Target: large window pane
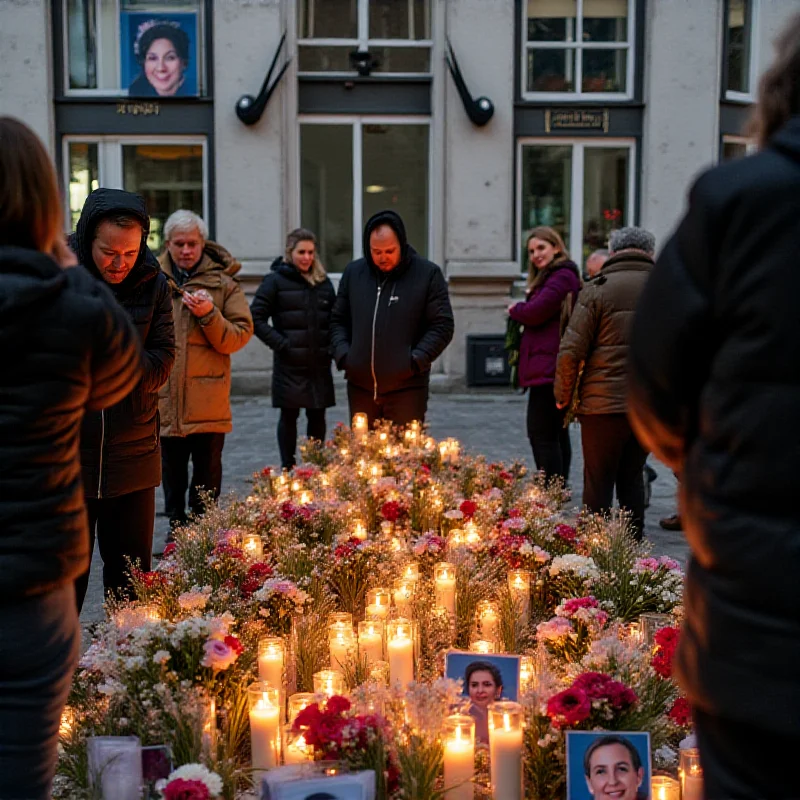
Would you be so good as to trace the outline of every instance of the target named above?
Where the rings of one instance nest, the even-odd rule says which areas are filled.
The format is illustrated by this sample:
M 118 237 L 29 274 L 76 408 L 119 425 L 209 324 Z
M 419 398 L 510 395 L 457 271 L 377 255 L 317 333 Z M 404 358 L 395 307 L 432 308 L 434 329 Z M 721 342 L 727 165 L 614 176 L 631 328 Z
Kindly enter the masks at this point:
M 298 48 L 298 68 L 300 72 L 353 72 L 353 67 L 350 62 L 349 55 L 355 49 L 351 46 L 338 47 L 327 45 L 323 46 L 311 45 L 305 46 L 301 44 Z
M 626 92 L 627 76 L 627 50 L 607 50 L 583 49 L 582 91 L 588 93 L 622 93 Z
M 523 253 L 521 254 L 523 270 L 527 270 L 527 262 L 524 252 L 525 241 L 530 230 L 537 226 L 544 225 L 552 227 L 559 231 L 568 244 L 570 236 L 571 192 L 573 150 L 571 146 L 529 145 L 522 148 L 521 168 L 522 172 L 521 219 Z
M 298 38 L 338 38 L 353 39 L 357 38 L 358 8 L 358 0 L 302 0 L 298 5 Z
M 627 219 L 630 150 L 626 148 L 600 148 L 586 147 L 584 153 L 583 243 L 583 261 L 595 249 L 607 247 L 608 236 L 612 229 L 622 227 L 630 222 Z
M 369 39 L 405 39 L 418 40 L 431 38 L 430 27 L 430 0 L 369 0 Z
M 163 226 L 170 214 L 177 209 L 188 209 L 203 216 L 203 170 L 202 147 L 198 145 L 142 144 L 141 145 L 122 145 L 123 183 L 124 189 L 143 195 L 151 221 L 150 237 L 147 244 L 156 252 L 163 246 Z
M 727 53 L 727 91 L 746 93 L 750 93 L 751 25 L 751 7 L 750 0 L 728 0 Z
M 725 162 L 745 157 L 748 153 L 748 145 L 744 142 L 737 140 L 724 140 L 722 150 L 722 161 Z
M 627 0 L 584 0 L 583 7 L 583 41 L 606 42 L 623 42 L 627 40 Z
M 91 191 L 99 188 L 98 147 L 97 143 L 70 143 L 68 147 L 69 178 L 68 191 L 68 200 L 71 230 L 75 229 L 84 204 Z
M 527 41 L 554 41 L 575 42 L 576 36 L 577 0 L 528 0 L 527 7 Z
M 377 58 L 377 65 L 373 72 L 380 73 L 422 73 L 430 71 L 430 50 L 426 47 L 377 47 L 371 46 L 370 53 Z
M 533 92 L 570 92 L 574 90 L 575 63 L 575 49 L 530 49 L 527 54 L 528 74 L 527 90 Z
M 353 256 L 353 155 L 352 150 L 353 130 L 351 125 L 325 125 L 303 124 L 300 131 L 301 165 L 301 224 L 315 232 L 318 238 L 322 263 L 329 272 L 341 272 Z
M 364 124 L 363 129 L 363 217 L 365 222 L 372 214 L 383 209 L 392 209 L 402 216 L 406 226 L 409 242 L 425 257 L 428 252 L 428 157 L 429 125 L 388 125 Z

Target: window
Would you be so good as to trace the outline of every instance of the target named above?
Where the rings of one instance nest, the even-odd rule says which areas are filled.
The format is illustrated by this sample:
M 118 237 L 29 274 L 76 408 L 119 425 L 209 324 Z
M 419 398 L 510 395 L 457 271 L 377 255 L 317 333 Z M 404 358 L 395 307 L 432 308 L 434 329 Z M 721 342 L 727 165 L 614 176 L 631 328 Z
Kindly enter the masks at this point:
M 65 44 L 65 92 L 69 95 L 105 95 L 161 98 L 205 95 L 205 78 L 203 36 L 204 23 L 203 4 L 202 0 L 171 0 L 164 2 L 149 0 L 62 0 Z
M 367 219 L 381 209 L 392 208 L 402 216 L 406 226 L 409 242 L 424 256 L 429 249 L 429 125 L 427 120 L 365 117 L 301 118 L 300 131 L 301 183 L 300 202 L 301 225 L 310 228 L 317 234 L 322 262 L 330 272 L 341 272 L 349 261 L 362 255 L 362 230 Z
M 89 192 L 98 187 L 120 188 L 142 194 L 152 222 L 148 244 L 156 253 L 163 247 L 163 226 L 170 213 L 182 207 L 200 214 L 207 222 L 207 180 L 205 140 L 197 138 L 177 137 L 161 138 L 121 137 L 64 137 L 64 161 L 68 192 L 68 223 L 73 231 Z
M 518 161 L 518 218 L 520 222 L 520 252 L 525 270 L 527 262 L 524 252 L 525 241 L 531 229 L 540 225 L 552 226 L 561 233 L 574 261 L 581 267 L 592 250 L 607 247 L 609 231 L 633 223 L 634 195 L 634 142 L 626 140 L 549 140 L 521 140 Z
M 722 146 L 720 156 L 720 161 L 725 162 L 744 157 L 750 154 L 756 150 L 756 145 L 754 141 L 745 137 L 739 136 L 730 136 L 726 135 L 722 137 Z
M 632 98 L 633 68 L 634 0 L 527 0 L 523 5 L 523 37 L 522 94 L 525 99 L 562 99 L 619 100 Z
M 415 74 L 430 72 L 431 29 L 431 0 L 301 0 L 298 4 L 298 44 L 299 72 L 304 73 L 356 73 L 360 67 L 364 73 Z
M 725 99 L 737 101 L 752 101 L 756 80 L 757 59 L 754 52 L 756 41 L 754 31 L 758 0 L 726 0 L 725 27 L 725 44 L 724 48 L 725 62 L 723 73 L 725 77 Z

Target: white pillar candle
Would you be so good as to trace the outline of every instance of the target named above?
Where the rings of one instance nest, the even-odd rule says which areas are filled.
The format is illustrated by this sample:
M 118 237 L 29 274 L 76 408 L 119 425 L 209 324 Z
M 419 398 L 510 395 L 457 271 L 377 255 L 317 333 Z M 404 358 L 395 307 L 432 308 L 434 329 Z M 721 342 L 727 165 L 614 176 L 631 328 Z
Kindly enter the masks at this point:
M 491 601 L 482 601 L 478 604 L 477 611 L 477 619 L 482 639 L 497 642 L 499 639 L 499 614 L 497 604 Z
M 435 579 L 435 599 L 436 605 L 445 608 L 449 614 L 454 616 L 456 612 L 456 582 L 455 567 L 451 564 L 447 562 L 441 562 L 435 565 L 434 577 Z
M 352 627 L 344 627 L 339 623 L 335 623 L 329 627 L 330 666 L 334 669 L 344 669 L 355 648 L 355 640 Z
M 254 769 L 270 769 L 279 765 L 279 749 L 280 733 L 279 720 L 280 714 L 278 690 L 263 682 L 253 683 L 249 688 L 249 696 L 250 706 L 249 715 L 251 735 L 252 765 Z
M 366 609 L 366 615 L 375 619 L 385 620 L 389 614 L 391 598 L 391 594 L 389 590 L 385 588 L 377 588 L 368 590 L 366 600 L 367 604 Z
M 287 721 L 290 727 L 293 724 L 297 716 L 302 710 L 315 701 L 315 695 L 311 692 L 304 692 L 302 693 L 296 693 L 290 696 L 288 702 L 288 717 Z
M 419 564 L 416 562 L 408 562 L 403 569 L 402 577 L 407 580 L 414 582 L 417 582 L 419 578 Z
M 284 735 L 284 764 L 299 764 L 313 759 L 313 748 L 307 744 L 305 738 L 302 734 L 292 733 L 290 726 L 287 726 Z
M 522 764 L 523 734 L 521 722 L 522 708 L 518 703 L 499 701 L 491 704 L 489 708 L 489 724 L 490 764 L 492 795 L 495 800 L 522 800 Z
M 359 657 L 362 659 L 366 658 L 368 665 L 383 660 L 383 624 L 379 621 L 366 620 L 359 622 L 358 629 L 358 647 Z
M 678 781 L 670 776 L 660 775 L 652 776 L 651 783 L 651 800 L 681 800 L 680 785 Z
M 406 618 L 411 618 L 412 604 L 414 594 L 415 582 L 404 578 L 400 578 L 395 581 L 393 594 L 395 606 L 399 616 Z
M 258 662 L 259 680 L 268 683 L 273 687 L 279 689 L 283 687 L 283 677 L 285 650 L 283 639 L 277 637 L 267 637 L 260 640 L 258 646 Z
M 313 675 L 313 680 L 314 692 L 318 694 L 325 694 L 328 698 L 337 695 L 341 695 L 344 691 L 344 675 L 339 670 L 323 670 Z
M 481 541 L 481 535 L 474 521 L 468 520 L 464 527 L 464 537 L 466 544 L 474 544 Z
M 523 619 L 527 622 L 529 614 L 531 573 L 525 570 L 513 570 L 508 573 L 508 584 L 509 590 L 515 603 L 520 607 Z
M 403 619 L 395 619 L 388 622 L 387 649 L 390 672 L 390 680 L 392 684 L 399 682 L 404 689 L 414 679 L 413 628 L 411 621 Z
M 683 800 L 704 800 L 704 787 L 703 772 L 697 748 L 680 749 L 679 760 L 679 770 Z
M 453 715 L 445 719 L 442 732 L 444 743 L 444 776 L 445 800 L 473 800 L 474 788 L 472 781 L 474 774 L 474 719 L 467 715 Z

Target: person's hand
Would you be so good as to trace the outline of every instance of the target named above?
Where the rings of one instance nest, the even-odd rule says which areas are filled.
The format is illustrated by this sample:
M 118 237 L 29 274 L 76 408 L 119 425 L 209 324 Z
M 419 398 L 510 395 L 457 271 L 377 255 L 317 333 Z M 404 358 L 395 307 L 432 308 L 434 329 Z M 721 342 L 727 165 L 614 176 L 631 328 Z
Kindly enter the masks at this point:
M 558 410 L 562 410 L 566 408 L 568 404 L 565 402 L 556 402 L 556 406 Z
M 185 293 L 182 298 L 183 303 L 189 310 L 192 315 L 198 318 L 203 317 L 213 311 L 214 307 L 213 301 L 206 290 L 201 289 L 194 293 Z
M 63 268 L 73 267 L 78 265 L 77 257 L 69 247 L 63 234 L 59 234 L 53 244 L 51 254 L 55 261 Z

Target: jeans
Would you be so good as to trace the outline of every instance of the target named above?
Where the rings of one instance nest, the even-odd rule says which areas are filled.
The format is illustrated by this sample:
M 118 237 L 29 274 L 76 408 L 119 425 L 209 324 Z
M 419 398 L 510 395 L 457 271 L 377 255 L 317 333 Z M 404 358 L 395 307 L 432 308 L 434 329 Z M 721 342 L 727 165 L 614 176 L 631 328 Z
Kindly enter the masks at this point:
M 564 427 L 565 411 L 557 409 L 552 384 L 539 385 L 528 388 L 527 427 L 528 437 L 530 441 L 537 470 L 542 471 L 548 481 L 554 477 L 561 477 L 567 484 L 571 460 L 571 447 L 568 428 Z
M 581 432 L 584 463 L 584 486 L 583 503 L 592 513 L 608 513 L 612 506 L 615 487 L 619 506 L 631 513 L 631 531 L 635 538 L 641 540 L 644 524 L 644 465 L 648 454 L 635 437 L 625 414 L 580 415 Z
M 128 559 L 145 571 L 150 571 L 155 514 L 155 487 L 110 498 L 86 499 L 89 522 L 90 544 L 90 555 L 93 551 L 96 534 L 103 565 L 103 581 L 105 593 L 121 598 L 129 597 L 130 585 Z M 81 611 L 88 585 L 90 569 L 75 581 L 75 589 L 78 612 Z
M 300 410 L 295 408 L 281 408 L 281 411 L 277 428 L 277 435 L 282 468 L 289 470 L 293 468 L 296 462 L 297 426 Z M 305 409 L 307 422 L 307 438 L 324 441 L 326 433 L 325 409 Z
M 0 799 L 5 800 L 49 800 L 56 767 L 58 738 L 61 715 L 69 693 L 73 673 L 79 657 L 80 633 L 73 583 L 68 583 L 48 593 L 0 605 Z
M 183 524 L 187 521 L 186 502 L 187 488 L 189 492 L 189 508 L 192 514 L 203 514 L 205 507 L 201 498 L 201 491 L 210 491 L 214 501 L 220 496 L 222 480 L 222 454 L 225 437 L 224 433 L 196 433 L 181 437 L 162 437 L 161 442 L 162 474 L 162 482 L 165 498 L 165 509 L 172 527 Z M 192 476 L 190 485 L 188 470 L 190 457 L 192 462 Z
M 357 413 L 363 413 L 367 414 L 369 426 L 377 419 L 387 420 L 396 425 L 403 426 L 415 420 L 423 422 L 427 409 L 429 390 L 428 386 L 414 387 L 399 390 L 385 394 L 378 394 L 376 402 L 373 392 L 348 383 L 347 387 L 350 415 L 351 419 Z

